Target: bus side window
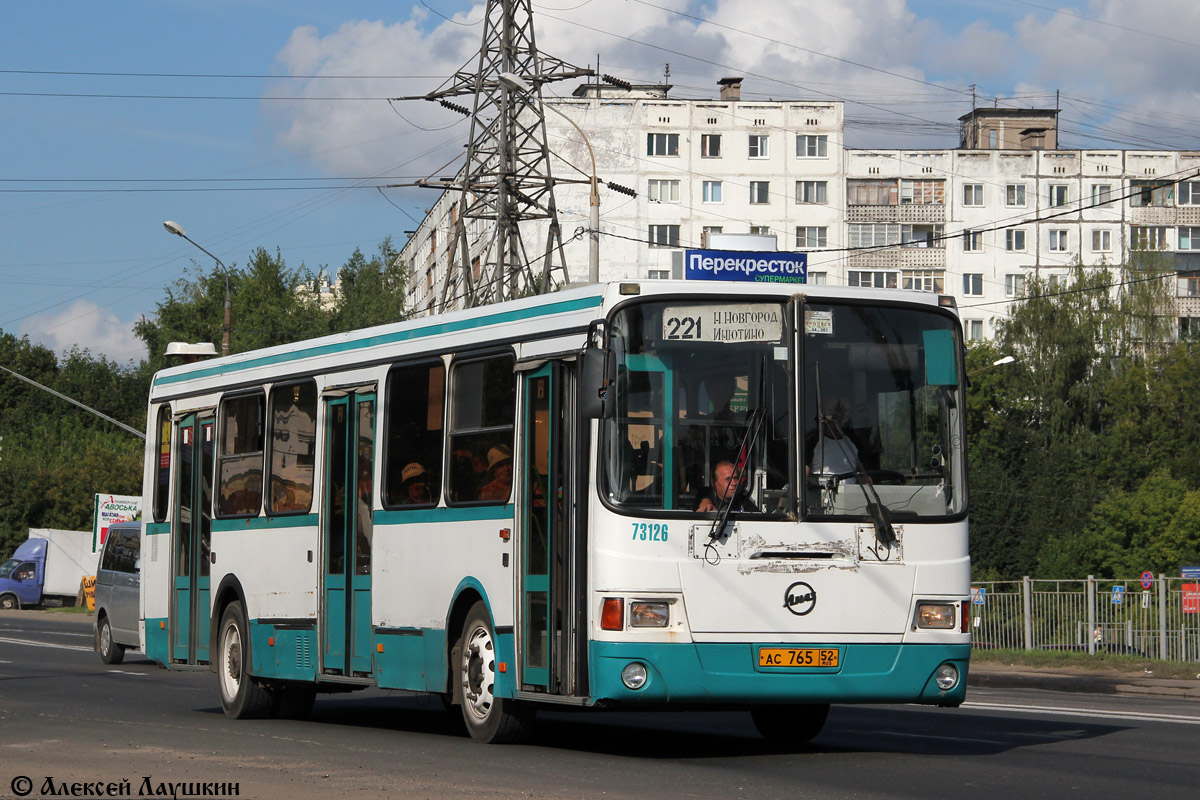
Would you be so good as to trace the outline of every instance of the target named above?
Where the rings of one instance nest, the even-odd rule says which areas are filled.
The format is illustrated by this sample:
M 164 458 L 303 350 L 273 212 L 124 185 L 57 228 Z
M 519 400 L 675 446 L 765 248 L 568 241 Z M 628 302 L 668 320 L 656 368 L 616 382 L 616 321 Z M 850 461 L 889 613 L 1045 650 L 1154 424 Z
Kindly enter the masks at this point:
M 263 487 L 264 413 L 265 402 L 262 392 L 222 400 L 220 418 L 220 445 L 218 454 L 219 490 L 217 497 L 217 515 L 222 517 L 235 516 L 257 516 L 261 506 Z
M 452 502 L 507 502 L 511 493 L 512 466 L 511 462 L 515 408 L 515 390 L 514 357 L 510 354 L 454 363 L 452 368 L 449 429 L 450 469 L 448 484 L 449 498 Z
M 442 478 L 445 365 L 440 361 L 398 366 L 390 370 L 387 381 L 387 413 L 385 441 L 383 502 L 385 507 L 436 505 L 440 500 Z
M 315 381 L 309 381 L 274 386 L 270 393 L 269 480 L 268 514 L 309 513 L 314 489 L 317 394 Z
M 167 518 L 170 472 L 170 454 L 172 426 L 169 404 L 164 404 L 158 408 L 156 428 L 158 432 L 158 439 L 156 451 L 158 458 L 155 468 L 156 481 L 153 490 L 153 521 L 158 522 L 164 522 Z

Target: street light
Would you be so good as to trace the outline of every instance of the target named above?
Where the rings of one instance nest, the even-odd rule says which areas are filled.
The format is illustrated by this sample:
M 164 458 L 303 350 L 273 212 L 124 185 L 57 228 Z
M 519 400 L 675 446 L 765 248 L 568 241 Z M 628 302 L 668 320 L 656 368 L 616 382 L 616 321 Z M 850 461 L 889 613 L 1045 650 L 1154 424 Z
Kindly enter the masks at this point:
M 1016 361 L 1015 356 L 1010 355 L 999 358 L 988 365 L 978 368 L 967 373 L 968 377 L 991 368 L 1012 363 Z
M 163 223 L 164 228 L 169 232 L 186 240 L 210 257 L 220 266 L 225 280 L 224 317 L 223 322 L 221 356 L 228 356 L 230 352 L 231 310 L 231 298 L 228 269 L 216 256 L 187 236 L 185 231 L 178 223 L 168 220 Z
M 554 106 L 546 104 L 526 81 L 514 73 L 499 73 L 498 80 L 501 86 L 511 91 L 518 92 L 538 102 L 544 109 L 548 108 L 567 120 L 580 134 L 588 150 L 592 165 L 592 171 L 590 181 L 590 231 L 589 254 L 589 283 L 599 283 L 599 213 L 600 203 L 595 155 L 589 138 L 575 121 Z

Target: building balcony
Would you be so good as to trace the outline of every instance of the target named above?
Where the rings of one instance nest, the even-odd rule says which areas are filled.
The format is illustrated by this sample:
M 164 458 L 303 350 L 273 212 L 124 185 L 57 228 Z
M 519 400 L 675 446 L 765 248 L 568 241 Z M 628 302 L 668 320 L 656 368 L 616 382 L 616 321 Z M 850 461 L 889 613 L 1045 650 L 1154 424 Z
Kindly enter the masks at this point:
M 946 251 L 942 248 L 908 247 L 895 247 L 886 249 L 864 251 L 851 253 L 847 260 L 847 268 L 852 269 L 944 269 L 946 265 Z
M 848 205 L 847 210 L 847 222 L 933 223 L 944 222 L 946 218 L 945 204 L 899 204 L 897 205 Z

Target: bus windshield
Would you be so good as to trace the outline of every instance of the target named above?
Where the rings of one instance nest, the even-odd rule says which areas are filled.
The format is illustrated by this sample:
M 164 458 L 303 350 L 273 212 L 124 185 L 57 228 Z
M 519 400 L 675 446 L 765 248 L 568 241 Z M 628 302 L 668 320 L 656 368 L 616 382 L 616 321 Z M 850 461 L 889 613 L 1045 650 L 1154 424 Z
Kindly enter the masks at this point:
M 883 510 L 889 520 L 944 519 L 964 512 L 963 411 L 957 322 L 951 314 L 929 309 L 822 301 L 806 303 L 699 301 L 633 303 L 614 315 L 610 341 L 616 358 L 615 415 L 604 424 L 602 483 L 608 503 L 634 511 L 705 512 L 725 499 L 732 513 L 865 520 Z M 743 475 L 740 484 L 729 485 L 730 473 Z M 788 370 L 799 359 L 803 369 Z
M 958 323 L 950 314 L 911 308 L 843 303 L 809 302 L 803 305 L 803 326 L 798 325 L 803 366 L 801 374 L 805 485 L 804 506 L 808 516 L 864 517 L 877 497 L 891 521 L 949 517 L 965 510 L 964 402 L 961 387 Z
M 694 300 L 651 302 L 627 306 L 613 317 L 611 342 L 617 362 L 616 414 L 605 426 L 602 479 L 606 498 L 615 506 L 688 512 L 708 509 L 703 500 L 732 502 L 734 512 L 780 514 L 788 510 L 786 499 L 792 468 L 787 443 L 790 422 L 788 369 L 789 348 L 785 334 L 785 308 L 781 302 L 706 302 Z M 717 491 L 713 479 L 728 478 L 740 453 L 744 453 L 742 480 Z

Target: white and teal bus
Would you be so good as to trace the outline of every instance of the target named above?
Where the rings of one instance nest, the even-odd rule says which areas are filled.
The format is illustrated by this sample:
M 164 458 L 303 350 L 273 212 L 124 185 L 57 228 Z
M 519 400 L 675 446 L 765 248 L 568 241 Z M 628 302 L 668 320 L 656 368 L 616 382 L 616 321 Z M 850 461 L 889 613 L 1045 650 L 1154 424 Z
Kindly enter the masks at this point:
M 916 703 L 955 707 L 964 700 L 969 656 L 969 573 L 961 327 L 951 298 L 913 292 L 770 284 L 650 281 L 596 285 L 174 367 L 155 374 L 149 401 L 142 570 L 144 653 L 169 668 L 215 670 L 224 712 L 235 718 L 308 712 L 316 694 L 374 686 L 434 694 L 459 707 L 471 736 L 484 742 L 515 741 L 528 731 L 538 708 L 744 708 L 765 737 L 805 741 L 820 732 L 831 703 Z

